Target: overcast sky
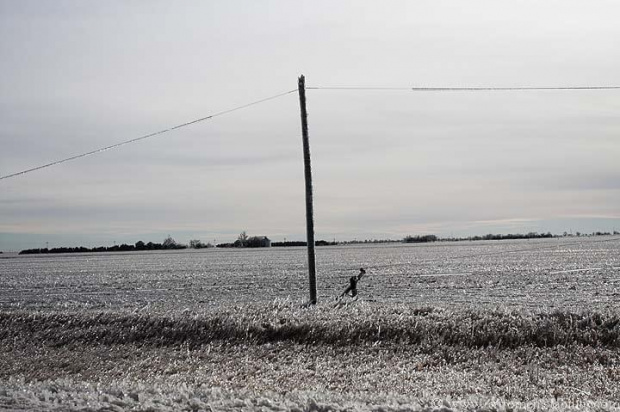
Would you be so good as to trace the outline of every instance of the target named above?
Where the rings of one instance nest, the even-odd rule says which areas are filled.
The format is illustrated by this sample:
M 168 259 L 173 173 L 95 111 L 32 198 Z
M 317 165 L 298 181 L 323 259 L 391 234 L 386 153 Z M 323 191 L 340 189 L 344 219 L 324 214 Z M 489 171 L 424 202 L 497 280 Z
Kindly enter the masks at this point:
M 153 132 L 295 88 L 301 73 L 309 86 L 435 87 L 620 85 L 620 2 L 616 1 L 280 1 L 0 1 L 0 172 L 2 176 Z M 408 235 L 432 233 L 443 236 L 494 233 L 620 230 L 620 90 L 596 91 L 445 92 L 308 90 L 310 141 L 313 162 L 316 238 L 321 239 L 399 238 Z M 9 179 L 0 180 L 0 251 L 49 246 L 110 245 L 114 242 L 161 241 L 168 233 L 183 243 L 195 238 L 220 242 L 234 241 L 241 230 L 276 240 L 306 238 L 302 147 L 297 93 L 120 148 Z

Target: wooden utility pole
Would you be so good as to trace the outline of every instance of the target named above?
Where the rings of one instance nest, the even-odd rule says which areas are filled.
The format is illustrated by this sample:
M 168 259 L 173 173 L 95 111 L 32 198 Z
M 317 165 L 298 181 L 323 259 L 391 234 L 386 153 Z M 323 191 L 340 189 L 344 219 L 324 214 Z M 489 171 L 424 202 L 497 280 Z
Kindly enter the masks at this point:
M 314 226 L 313 209 L 313 200 L 312 179 L 310 153 L 308 133 L 305 87 L 305 78 L 302 74 L 298 80 L 298 87 L 300 103 L 301 117 L 302 135 L 304 158 L 305 186 L 306 210 L 306 221 L 307 237 L 308 259 L 309 279 L 310 293 L 310 304 L 316 304 L 317 300 L 315 254 Z

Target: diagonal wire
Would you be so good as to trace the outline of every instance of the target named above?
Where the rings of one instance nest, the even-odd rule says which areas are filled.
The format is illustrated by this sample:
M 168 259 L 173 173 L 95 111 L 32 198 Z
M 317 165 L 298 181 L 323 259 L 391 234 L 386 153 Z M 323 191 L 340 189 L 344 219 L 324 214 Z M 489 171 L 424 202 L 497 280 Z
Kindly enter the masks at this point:
M 281 93 L 229 109 L 225 110 L 197 119 L 155 132 L 135 138 L 97 149 L 89 152 L 83 153 L 59 160 L 8 175 L 0 176 L 0 180 L 11 178 L 56 165 L 73 160 L 100 153 L 115 148 L 163 134 L 220 116 L 236 111 L 274 99 L 284 96 L 297 91 L 297 88 L 286 92 Z
M 563 87 L 558 87 L 451 87 L 412 87 L 411 91 L 530 91 L 563 90 L 609 90 L 620 89 L 620 86 L 571 86 Z

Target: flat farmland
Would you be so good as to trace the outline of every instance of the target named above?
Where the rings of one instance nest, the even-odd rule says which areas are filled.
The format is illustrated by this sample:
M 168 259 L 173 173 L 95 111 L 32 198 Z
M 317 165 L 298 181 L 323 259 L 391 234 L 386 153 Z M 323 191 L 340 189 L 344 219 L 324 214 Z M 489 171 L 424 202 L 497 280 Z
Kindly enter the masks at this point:
M 422 244 L 355 245 L 317 248 L 317 282 L 320 301 L 332 301 L 347 285 L 349 277 L 356 274 L 361 266 L 368 269 L 367 275 L 359 284 L 360 299 L 368 302 L 413 304 L 454 308 L 472 306 L 493 308 L 499 305 L 519 309 L 597 310 L 615 307 L 620 302 L 620 237 L 564 238 L 546 240 L 465 242 Z M 308 297 L 308 280 L 305 248 L 273 248 L 269 249 L 211 249 L 196 251 L 19 256 L 12 259 L 0 259 L 0 309 L 21 308 L 47 310 L 122 310 L 147 308 L 152 311 L 168 311 L 212 309 L 224 305 L 269 302 L 279 298 L 301 303 Z
M 171 252 L 17 256 L 5 255 L 0 262 L 0 410 L 26 410 L 273 411 L 548 411 L 620 410 L 620 236 L 519 241 L 493 241 L 416 244 L 353 245 L 317 248 L 318 306 L 303 308 L 308 295 L 306 248 L 228 249 Z M 362 266 L 368 273 L 359 283 L 360 300 L 337 306 L 334 301 Z

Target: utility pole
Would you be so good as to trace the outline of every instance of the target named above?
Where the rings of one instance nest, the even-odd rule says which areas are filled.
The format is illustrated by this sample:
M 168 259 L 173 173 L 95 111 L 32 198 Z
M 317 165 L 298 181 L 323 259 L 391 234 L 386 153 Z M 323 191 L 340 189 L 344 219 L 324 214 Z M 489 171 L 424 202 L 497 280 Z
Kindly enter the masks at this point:
M 301 117 L 302 135 L 304 158 L 305 186 L 306 210 L 306 220 L 307 238 L 308 260 L 310 296 L 310 304 L 316 304 L 317 300 L 315 254 L 314 226 L 313 209 L 313 197 L 312 182 L 311 165 L 308 132 L 305 87 L 305 78 L 302 74 L 298 80 L 298 87 L 300 103 Z

